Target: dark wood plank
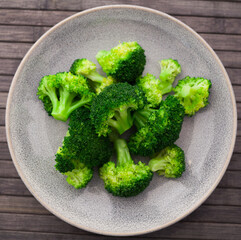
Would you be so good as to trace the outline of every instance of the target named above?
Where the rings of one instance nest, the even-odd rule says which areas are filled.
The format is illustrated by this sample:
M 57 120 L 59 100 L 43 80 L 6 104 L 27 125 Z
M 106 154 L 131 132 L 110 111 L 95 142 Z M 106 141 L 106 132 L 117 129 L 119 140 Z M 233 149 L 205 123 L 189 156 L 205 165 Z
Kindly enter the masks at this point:
M 19 176 L 14 165 L 12 161 L 4 160 L 0 160 L 0 177 L 11 178 L 19 178 Z
M 0 178 L 0 195 L 8 195 L 25 196 L 30 196 L 33 195 L 29 192 L 20 178 Z
M 58 11 L 41 11 L 23 10 L 19 11 L 18 9 L 0 9 L 0 24 L 6 24 L 23 25 L 27 25 L 34 26 L 32 25 L 43 26 L 52 26 L 56 24 L 66 18 L 74 14 L 74 12 Z
M 209 44 L 214 50 L 220 50 L 241 51 L 241 35 L 233 35 L 215 34 L 208 34 L 204 33 L 206 34 L 200 34 Z
M 39 9 L 46 9 L 67 10 L 80 11 L 94 7 L 105 5 L 126 3 L 131 4 L 144 6 L 152 8 L 171 14 L 185 15 L 206 16 L 236 17 L 240 17 L 241 7 L 238 2 L 228 2 L 206 1 L 196 1 L 193 5 L 193 1 L 187 0 L 176 0 L 170 1 L 166 0 L 148 1 L 130 0 L 126 2 L 122 2 L 118 0 L 99 0 L 85 1 L 71 0 L 67 1 L 55 0 L 50 0 L 46 2 L 45 0 L 30 0 L 32 1 L 25 0 L 21 1 L 21 5 L 17 0 L 6 1 L 8 0 L 2 0 L 0 7 L 3 8 L 16 8 Z
M 205 202 L 204 204 L 215 205 L 226 205 L 237 206 L 241 206 L 241 200 L 240 202 L 241 196 L 241 189 L 237 189 L 221 188 L 217 187 L 214 191 L 210 196 Z
M 228 170 L 235 170 L 233 171 L 237 170 L 241 170 L 241 154 L 234 153 L 231 159 L 229 166 L 228 165 Z
M 52 240 L 92 240 L 100 239 L 105 240 L 123 240 L 123 237 L 119 237 L 101 236 L 93 235 L 86 232 L 86 235 L 82 235 L 81 237 L 77 234 L 71 234 L 49 233 L 37 232 L 39 233 L 33 232 L 15 231 L 11 231 L 1 230 L 0 233 L 0 237 L 1 235 L 4 240 Z M 138 240 L 142 239 L 146 239 L 150 238 L 144 235 L 142 236 L 127 238 L 125 239 Z M 162 240 L 167 240 L 171 238 L 158 238 Z
M 233 19 L 223 18 L 215 18 L 207 17 L 209 18 L 204 17 L 188 16 L 176 16 L 178 19 L 185 23 L 196 31 L 200 33 L 216 33 L 237 34 L 241 34 L 241 29 L 240 27 L 241 23 L 241 19 L 237 19 L 231 18 Z
M 241 153 L 241 137 L 238 136 L 237 138 L 236 136 L 236 140 L 234 150 L 235 153 Z
M 1 196 L 0 194 L 0 212 L 3 213 L 3 212 L 8 213 L 29 213 L 33 214 L 50 215 L 51 213 L 46 209 L 33 197 L 12 196 Z
M 239 224 L 232 224 L 210 223 L 202 223 L 184 222 L 180 222 L 178 223 L 173 225 L 169 227 L 159 231 L 146 235 L 146 236 L 153 237 L 158 237 L 156 238 L 163 237 L 176 238 L 176 239 L 180 238 L 189 239 L 204 239 L 233 240 L 239 240 L 241 235 L 241 225 Z
M 241 119 L 241 103 L 237 102 L 236 104 L 237 108 L 238 119 Z
M 7 92 L 0 92 L 0 108 L 6 108 L 6 106 L 8 94 Z
M 11 75 L 0 75 L 0 92 L 8 92 L 10 87 L 11 81 L 12 83 L 13 76 Z
M 11 160 L 11 157 L 9 151 L 8 146 L 6 142 L 0 142 L 0 154 L 1 152 L 0 156 L 0 160 Z
M 224 176 L 218 186 L 220 187 L 231 188 L 240 188 L 241 184 L 241 171 L 226 171 L 225 175 Z
M 224 51 L 220 51 L 216 50 L 215 52 L 216 52 L 222 62 L 225 67 L 240 68 L 241 68 L 241 53 L 239 52 Z
M 46 32 L 49 28 L 50 27 L 32 26 L 22 26 L 0 25 L 0 41 L 20 42 L 34 42 L 39 39 L 41 35 Z
M 15 72 L 21 61 L 22 60 L 14 59 L 0 59 L 0 74 L 7 75 L 11 75 L 15 74 Z
M 1 48 L 0 58 L 23 58 L 32 45 L 31 43 L 12 43 L 0 42 L 0 50 Z
M 5 109 L 0 109 L 0 126 L 5 125 Z
M 234 68 L 228 68 L 226 67 L 227 72 L 229 76 L 230 80 L 233 84 L 237 84 L 241 85 L 241 77 L 240 79 L 241 73 L 241 69 L 237 68 L 236 69 Z
M 6 142 L 7 141 L 6 136 L 5 126 L 0 126 L 0 142 Z
M 203 205 L 200 207 L 190 215 L 186 218 L 185 217 L 184 221 L 193 222 L 209 222 L 228 223 L 233 223 L 240 224 L 241 222 L 241 207 L 239 206 L 207 206 Z

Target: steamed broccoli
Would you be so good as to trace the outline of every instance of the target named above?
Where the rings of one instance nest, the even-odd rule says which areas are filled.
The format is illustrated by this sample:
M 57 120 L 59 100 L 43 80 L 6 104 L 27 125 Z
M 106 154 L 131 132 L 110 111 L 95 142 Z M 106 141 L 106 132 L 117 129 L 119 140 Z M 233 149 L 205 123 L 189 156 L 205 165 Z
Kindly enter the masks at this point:
M 78 189 L 84 188 L 92 178 L 93 176 L 93 169 L 88 167 L 87 166 L 76 159 L 72 159 L 72 156 L 69 156 L 69 154 L 63 153 L 63 149 L 65 149 L 64 145 L 63 144 L 63 148 L 59 148 L 55 159 L 57 163 L 56 165 L 56 169 L 62 173 L 67 176 L 66 181 L 75 188 Z
M 135 154 L 145 156 L 149 156 L 153 154 L 158 150 L 160 150 L 172 144 L 179 138 L 179 134 L 181 130 L 182 124 L 184 117 L 184 108 L 180 103 L 178 99 L 173 96 L 169 95 L 166 100 L 161 102 L 159 109 L 148 108 L 135 112 L 134 117 L 134 123 L 138 131 L 130 137 L 129 144 L 130 151 Z
M 182 174 L 185 170 L 185 157 L 184 152 L 181 148 L 174 144 L 172 145 L 167 147 L 160 151 L 154 158 L 150 160 L 149 165 L 150 168 L 153 172 L 157 172 L 159 175 L 163 175 L 168 178 L 176 178 L 181 177 Z
M 138 88 L 137 86 L 133 86 L 127 83 L 117 83 L 109 86 L 104 89 L 93 101 L 91 108 L 91 119 L 93 124 L 96 128 L 96 131 L 100 137 L 101 135 L 105 136 L 112 131 L 112 128 L 116 130 L 120 134 L 124 133 L 127 130 L 133 125 L 133 120 L 132 111 L 143 108 L 146 102 L 146 100 L 143 91 Z
M 82 176 L 82 172 L 86 176 L 85 179 L 90 179 L 90 172 L 92 175 L 92 168 L 95 166 L 100 166 L 109 160 L 112 154 L 112 144 L 108 138 L 103 137 L 99 137 L 95 132 L 95 127 L 91 124 L 90 115 L 90 110 L 86 108 L 79 108 L 74 111 L 70 116 L 69 127 L 66 137 L 64 138 L 63 145 L 59 150 L 56 155 L 56 164 L 55 166 L 58 171 L 68 176 L 69 181 L 75 180 Z
M 117 162 L 116 166 L 115 163 L 110 161 L 102 166 L 99 171 L 100 172 L 100 176 L 103 180 L 105 184 L 105 188 L 111 193 L 115 196 L 126 197 L 134 196 L 138 194 L 144 190 L 149 184 L 152 179 L 153 174 L 148 166 L 141 162 L 135 164 L 130 155 L 127 145 L 126 141 L 123 139 L 117 139 L 114 144 L 117 154 Z
M 106 78 L 100 75 L 96 70 L 96 65 L 92 62 L 84 58 L 82 59 L 76 59 L 73 63 L 69 71 L 76 75 L 82 75 L 91 80 L 91 85 L 95 90 L 98 95 L 105 87 L 114 83 L 114 79 L 111 77 L 110 76 Z
M 63 121 L 67 121 L 68 117 L 74 110 L 91 102 L 94 95 L 90 90 L 88 86 L 86 78 L 82 76 L 76 76 L 71 73 L 67 72 L 59 73 L 55 75 L 49 75 L 42 78 L 39 84 L 37 95 L 39 96 L 39 99 L 43 101 L 46 111 L 54 117 L 55 119 Z
M 108 51 L 102 50 L 97 53 L 96 58 L 103 70 L 107 75 L 107 76 L 111 76 L 118 81 L 124 82 L 135 83 L 136 79 L 141 75 L 144 69 L 146 62 L 146 58 L 144 53 L 144 49 L 136 42 L 124 42 Z
M 148 101 L 152 107 L 157 107 L 160 103 L 164 94 L 171 92 L 172 88 L 172 85 L 174 81 L 176 76 L 181 72 L 181 68 L 177 60 L 169 59 L 165 59 L 160 62 L 161 68 L 161 70 L 160 79 L 158 79 L 154 76 L 151 74 L 147 73 L 146 76 L 142 77 L 138 80 L 138 85 L 145 93 L 145 95 Z
M 181 67 L 177 60 L 169 59 L 163 59 L 165 60 L 161 60 L 160 64 L 161 68 L 161 72 L 159 77 L 161 82 L 162 93 L 163 95 L 172 91 L 172 85 L 176 77 L 180 72 L 181 74 Z
M 190 116 L 194 115 L 199 109 L 203 108 L 209 104 L 208 99 L 210 92 L 209 92 L 212 85 L 210 80 L 202 78 L 192 78 L 188 76 L 187 77 L 181 80 L 179 80 L 177 86 L 172 90 L 176 93 L 175 94 L 174 96 L 178 98 L 185 109 L 185 114 L 189 115 Z
M 162 86 L 160 80 L 151 74 L 147 73 L 146 76 L 139 78 L 137 82 L 138 87 L 140 87 L 144 92 L 148 102 L 150 103 L 150 106 L 155 107 L 157 107 L 160 103 L 161 102 L 163 93 L 162 92 Z

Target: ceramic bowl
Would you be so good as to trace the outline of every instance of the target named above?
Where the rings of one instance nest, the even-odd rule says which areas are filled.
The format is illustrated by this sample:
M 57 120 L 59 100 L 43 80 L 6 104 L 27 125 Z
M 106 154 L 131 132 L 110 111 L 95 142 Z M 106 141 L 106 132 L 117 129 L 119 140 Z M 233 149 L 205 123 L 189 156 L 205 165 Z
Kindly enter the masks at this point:
M 116 5 L 95 8 L 78 13 L 62 21 L 47 32 L 36 42 L 23 59 L 13 79 L 7 103 L 6 121 L 7 137 L 12 158 L 19 174 L 26 186 L 39 202 L 51 212 L 63 220 L 79 228 L 100 234 L 121 236 L 142 234 L 158 230 L 168 226 L 178 221 L 192 212 L 210 195 L 221 179 L 229 163 L 235 142 L 237 120 L 235 100 L 231 84 L 227 74 L 221 62 L 209 45 L 193 30 L 178 20 L 164 13 L 155 10 L 137 6 L 121 5 Z M 209 105 L 192 117 L 185 117 L 183 127 L 177 143 L 186 153 L 186 171 L 180 179 L 166 179 L 155 175 L 149 187 L 136 197 L 126 198 L 114 197 L 105 190 L 103 183 L 96 172 L 92 180 L 84 190 L 76 190 L 66 182 L 65 177 L 57 172 L 54 167 L 55 163 L 54 156 L 67 130 L 67 123 L 58 121 L 47 115 L 43 108 L 42 102 L 37 98 L 36 93 L 40 79 L 45 75 L 69 70 L 72 62 L 77 58 L 87 58 L 97 63 L 95 56 L 98 51 L 102 49 L 108 50 L 123 41 L 137 41 L 145 50 L 147 61 L 144 74 L 148 72 L 158 76 L 160 71 L 159 60 L 167 58 L 177 59 L 183 68 L 178 80 L 186 76 L 199 76 L 212 80 L 212 86 Z

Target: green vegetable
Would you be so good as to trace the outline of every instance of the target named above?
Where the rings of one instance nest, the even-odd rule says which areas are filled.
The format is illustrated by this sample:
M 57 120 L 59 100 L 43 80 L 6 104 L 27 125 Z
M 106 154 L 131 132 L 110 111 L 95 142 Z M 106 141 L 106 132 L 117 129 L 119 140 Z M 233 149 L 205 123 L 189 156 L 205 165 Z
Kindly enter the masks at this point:
M 73 63 L 69 71 L 76 75 L 82 75 L 91 80 L 91 85 L 95 90 L 98 95 L 105 87 L 110 85 L 114 83 L 114 79 L 111 77 L 110 76 L 106 78 L 99 74 L 96 70 L 96 65 L 92 62 L 84 58 L 80 59 L 76 59 Z
M 94 95 L 90 90 L 88 86 L 86 78 L 82 76 L 76 76 L 71 73 L 67 72 L 59 73 L 55 75 L 49 75 L 42 78 L 39 84 L 37 95 L 38 95 L 40 100 L 42 100 L 44 104 L 45 110 L 57 120 L 66 121 L 71 113 L 76 109 L 82 106 L 86 106 L 91 102 Z
M 127 130 L 133 125 L 133 120 L 132 111 L 143 108 L 146 102 L 146 100 L 143 91 L 138 88 L 137 86 L 133 86 L 127 83 L 117 83 L 106 87 L 93 101 L 91 108 L 91 119 L 93 124 L 96 128 L 96 131 L 100 137 L 101 135 L 105 136 L 110 133 L 114 129 L 120 134 L 124 133 Z
M 109 161 L 112 154 L 112 144 L 108 138 L 102 136 L 100 137 L 96 134 L 94 126 L 91 124 L 90 115 L 90 110 L 86 108 L 79 108 L 74 111 L 70 116 L 69 127 L 66 137 L 64 138 L 63 145 L 58 151 L 56 155 L 56 164 L 55 166 L 58 171 L 68 176 L 67 180 L 70 184 L 70 182 L 79 180 L 78 184 L 82 186 L 81 178 L 87 184 L 86 178 L 90 180 L 93 173 L 92 168 L 95 166 L 102 166 L 105 162 Z
M 162 175 L 166 177 L 167 178 L 176 178 L 181 177 L 182 174 L 185 170 L 185 159 L 184 152 L 181 148 L 174 144 L 172 145 L 167 147 L 160 151 L 154 158 L 150 160 L 149 165 L 150 169 L 154 172 L 156 172 L 160 175 Z
M 164 94 L 171 92 L 172 88 L 172 85 L 174 81 L 176 76 L 181 72 L 181 68 L 177 60 L 169 59 L 165 59 L 160 62 L 161 66 L 161 70 L 160 79 L 158 79 L 154 76 L 151 74 L 147 73 L 146 76 L 142 77 L 138 80 L 137 84 L 145 93 L 147 100 L 150 104 L 151 107 L 155 107 L 159 106 L 160 103 Z
M 152 179 L 153 174 L 148 166 L 141 162 L 135 164 L 130 155 L 127 145 L 126 141 L 123 139 L 117 139 L 114 144 L 117 154 L 117 165 L 113 162 L 109 162 L 103 165 L 99 170 L 100 176 L 103 180 L 105 184 L 105 188 L 111 193 L 115 196 L 126 197 L 134 196 L 138 194 L 144 190 L 149 184 Z
M 130 137 L 129 144 L 129 148 L 132 153 L 137 154 L 143 156 L 149 156 L 153 154 L 158 150 L 160 150 L 174 143 L 179 137 L 184 117 L 184 108 L 180 103 L 178 99 L 173 96 L 169 95 L 166 100 L 161 102 L 159 109 L 148 108 L 135 112 L 134 117 L 134 123 L 137 128 L 137 132 Z
M 210 80 L 202 78 L 192 78 L 188 76 L 187 77 L 181 80 L 179 80 L 177 86 L 172 90 L 176 93 L 175 94 L 174 96 L 178 98 L 185 109 L 185 114 L 186 114 L 190 116 L 194 115 L 199 109 L 203 108 L 208 105 L 208 98 L 210 93 L 210 89 L 212 85 Z
M 159 77 L 161 82 L 162 95 L 163 95 L 172 91 L 172 85 L 176 77 L 180 72 L 181 74 L 181 67 L 177 60 L 169 59 L 163 59 L 165 60 L 161 60 L 160 64 L 161 68 L 161 72 Z
M 118 81 L 124 82 L 135 83 L 136 79 L 141 75 L 144 69 L 146 62 L 146 58 L 144 53 L 144 49 L 136 42 L 124 42 L 108 51 L 102 50 L 97 53 L 96 58 L 103 70 L 107 75 L 107 76 L 111 76 Z

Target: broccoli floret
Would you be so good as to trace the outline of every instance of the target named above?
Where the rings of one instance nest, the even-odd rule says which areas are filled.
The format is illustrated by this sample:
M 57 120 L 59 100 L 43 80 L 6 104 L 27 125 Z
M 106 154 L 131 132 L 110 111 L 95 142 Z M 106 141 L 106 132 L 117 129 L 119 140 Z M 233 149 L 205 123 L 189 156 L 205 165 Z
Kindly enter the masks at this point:
M 62 152 L 63 148 L 66 148 L 63 146 L 64 147 L 59 149 L 56 155 L 56 160 L 57 164 L 56 165 L 56 169 L 62 173 L 67 176 L 66 181 L 75 188 L 78 189 L 84 188 L 92 178 L 93 176 L 93 169 L 88 167 L 87 166 L 76 159 L 74 160 L 65 153 Z
M 69 71 L 76 75 L 82 75 L 91 80 L 90 84 L 95 90 L 98 95 L 105 87 L 110 85 L 114 83 L 114 79 L 110 76 L 106 78 L 99 74 L 96 70 L 96 65 L 92 62 L 84 58 L 82 59 L 76 59 L 73 63 Z
M 172 85 L 176 77 L 180 72 L 181 74 L 181 67 L 177 60 L 169 59 L 165 59 L 160 61 L 161 71 L 159 78 L 160 78 L 161 83 L 162 95 L 163 95 L 172 91 Z
M 151 74 L 147 73 L 146 76 L 140 78 L 137 82 L 137 84 L 144 92 L 148 102 L 149 102 L 151 107 L 157 107 L 160 103 L 162 99 L 162 88 L 160 80 Z
M 181 177 L 182 174 L 185 170 L 185 157 L 184 152 L 181 148 L 174 144 L 172 145 L 167 147 L 160 151 L 154 158 L 150 160 L 149 165 L 150 169 L 154 172 L 156 172 L 160 175 L 162 175 L 166 177 L 167 178 L 176 178 Z
M 138 88 L 137 86 L 133 86 L 127 83 L 117 83 L 106 87 L 93 101 L 91 108 L 91 118 L 93 125 L 96 127 L 96 131 L 100 137 L 101 135 L 105 136 L 109 133 L 114 129 L 120 134 L 124 133 L 127 130 L 133 125 L 133 120 L 132 111 L 143 108 L 146 102 L 146 99 L 143 91 Z
M 107 76 L 111 76 L 118 81 L 124 82 L 135 83 L 136 79 L 141 75 L 144 69 L 146 62 L 146 58 L 144 53 L 144 49 L 136 42 L 124 42 L 108 51 L 102 50 L 97 53 L 96 58 L 103 70 L 107 75 Z
M 135 164 L 130 155 L 127 145 L 126 141 L 123 139 L 117 139 L 114 143 L 117 154 L 117 165 L 113 162 L 109 162 L 105 164 L 101 167 L 99 171 L 100 173 L 100 177 L 103 179 L 106 189 L 115 196 L 126 197 L 134 196 L 138 194 L 144 190 L 149 184 L 152 179 L 153 174 L 148 166 L 141 162 Z
M 102 136 L 100 137 L 96 134 L 95 129 L 91 122 L 90 117 L 90 110 L 86 108 L 78 108 L 71 114 L 69 124 L 69 128 L 65 138 L 64 137 L 63 145 L 56 154 L 56 164 L 55 166 L 58 171 L 68 176 L 67 180 L 70 184 L 70 182 L 80 184 L 80 178 L 86 183 L 88 178 L 90 180 L 92 176 L 90 178 L 90 173 L 93 174 L 92 168 L 95 166 L 101 166 L 111 158 L 112 154 L 112 144 L 108 138 Z
M 88 86 L 86 78 L 82 76 L 76 76 L 71 73 L 67 72 L 59 73 L 55 75 L 49 75 L 42 78 L 39 84 L 37 95 L 39 96 L 39 99 L 43 101 L 46 111 L 53 116 L 56 120 L 66 121 L 71 113 L 76 109 L 82 106 L 88 105 L 91 102 L 94 95 L 90 90 Z
M 174 96 L 178 98 L 185 109 L 185 114 L 192 116 L 200 109 L 203 108 L 208 105 L 208 98 L 210 93 L 210 89 L 212 85 L 210 80 L 202 78 L 196 78 L 194 77 L 192 78 L 188 76 L 187 77 L 181 80 L 179 80 L 177 86 L 172 90 L 176 93 L 175 94 Z
M 173 96 L 169 95 L 166 100 L 161 102 L 159 109 L 148 108 L 135 112 L 134 117 L 134 123 L 137 128 L 137 132 L 130 137 L 129 144 L 129 148 L 132 153 L 144 156 L 149 156 L 153 154 L 158 150 L 160 150 L 172 144 L 179 138 L 179 134 L 181 130 L 182 124 L 184 117 L 184 108 L 180 103 L 178 99 Z
M 161 70 L 160 79 L 158 79 L 154 76 L 151 74 L 147 73 L 146 76 L 142 77 L 139 79 L 137 84 L 145 93 L 147 100 L 150 104 L 151 107 L 157 107 L 160 103 L 162 100 L 162 96 L 167 93 L 171 92 L 172 88 L 172 85 L 174 81 L 176 76 L 181 72 L 181 68 L 177 60 L 169 59 L 165 59 L 160 62 L 161 68 Z
M 112 154 L 112 144 L 108 138 L 103 136 L 99 137 L 98 136 L 95 131 L 95 127 L 92 124 L 90 118 L 90 110 L 86 108 L 79 108 L 72 113 L 70 117 L 68 133 L 64 139 L 61 154 L 61 156 L 68 156 L 68 159 L 70 159 L 70 163 L 65 162 L 65 166 L 66 164 L 71 165 L 71 160 L 77 160 L 82 163 L 91 168 L 95 166 L 100 166 L 109 160 Z M 56 169 L 61 170 L 57 162 Z M 63 166 L 61 162 L 61 168 Z

